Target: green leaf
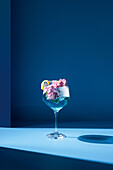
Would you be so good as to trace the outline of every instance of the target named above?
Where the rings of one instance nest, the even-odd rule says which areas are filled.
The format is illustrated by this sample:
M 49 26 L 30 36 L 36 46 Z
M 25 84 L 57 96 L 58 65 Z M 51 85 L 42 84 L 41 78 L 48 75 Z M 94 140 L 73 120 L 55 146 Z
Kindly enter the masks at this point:
M 54 101 L 57 103 L 59 103 L 59 98 L 58 98 Z

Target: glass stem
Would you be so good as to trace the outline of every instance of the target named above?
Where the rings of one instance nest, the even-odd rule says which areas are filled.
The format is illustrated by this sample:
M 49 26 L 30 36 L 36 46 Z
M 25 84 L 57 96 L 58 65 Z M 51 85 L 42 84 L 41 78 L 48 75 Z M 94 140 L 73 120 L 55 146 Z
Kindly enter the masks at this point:
M 58 112 L 54 111 L 55 119 L 55 132 L 58 132 L 57 125 L 57 113 Z

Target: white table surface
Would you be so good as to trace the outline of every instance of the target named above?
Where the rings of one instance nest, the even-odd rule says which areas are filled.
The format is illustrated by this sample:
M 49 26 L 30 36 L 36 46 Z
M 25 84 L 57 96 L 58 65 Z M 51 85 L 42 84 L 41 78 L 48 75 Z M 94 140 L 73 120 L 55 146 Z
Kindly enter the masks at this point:
M 109 164 L 113 164 L 113 144 L 103 144 L 91 143 L 83 142 L 77 139 L 79 136 L 84 135 L 102 135 L 113 136 L 113 129 L 59 129 L 59 131 L 67 135 L 69 137 L 68 138 L 56 140 L 47 138 L 46 135 L 47 134 L 53 131 L 53 129 L 47 128 L 0 128 L 0 147 L 10 148 L 20 150 L 38 153 L 48 154 L 58 156 L 71 158 L 85 160 L 89 161 L 105 163 Z

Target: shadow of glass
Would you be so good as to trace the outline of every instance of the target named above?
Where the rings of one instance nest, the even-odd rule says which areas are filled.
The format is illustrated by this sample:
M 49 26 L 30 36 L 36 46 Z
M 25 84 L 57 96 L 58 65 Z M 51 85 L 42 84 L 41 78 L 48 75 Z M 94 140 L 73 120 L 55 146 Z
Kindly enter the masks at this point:
M 79 136 L 78 139 L 79 140 L 85 142 L 91 143 L 104 144 L 113 144 L 113 136 L 101 135 L 81 135 L 83 136 Z

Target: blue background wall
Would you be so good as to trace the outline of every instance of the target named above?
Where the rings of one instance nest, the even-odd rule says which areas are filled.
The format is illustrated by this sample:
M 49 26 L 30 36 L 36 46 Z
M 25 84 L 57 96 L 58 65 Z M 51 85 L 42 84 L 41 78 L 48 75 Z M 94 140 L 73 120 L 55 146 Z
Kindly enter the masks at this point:
M 10 83 L 10 73 L 11 75 L 10 66 L 11 61 L 10 50 L 10 0 L 1 0 L 0 3 L 0 126 L 10 126 L 10 92 L 11 88 Z
M 47 121 L 52 119 L 52 111 L 41 101 L 42 92 L 40 89 L 40 84 L 43 79 L 53 79 L 66 78 L 70 87 L 71 97 L 70 103 L 62 110 L 60 115 L 63 121 L 68 120 L 113 120 L 113 0 L 96 0 L 92 1 L 88 0 L 84 1 L 84 0 L 43 0 L 12 0 L 12 120 L 18 120 L 22 121 L 27 120 Z

